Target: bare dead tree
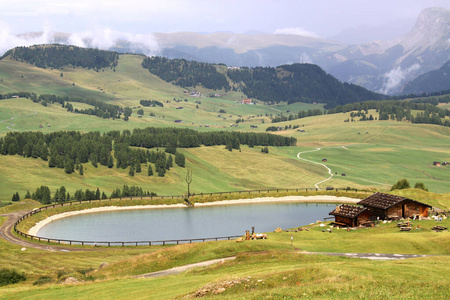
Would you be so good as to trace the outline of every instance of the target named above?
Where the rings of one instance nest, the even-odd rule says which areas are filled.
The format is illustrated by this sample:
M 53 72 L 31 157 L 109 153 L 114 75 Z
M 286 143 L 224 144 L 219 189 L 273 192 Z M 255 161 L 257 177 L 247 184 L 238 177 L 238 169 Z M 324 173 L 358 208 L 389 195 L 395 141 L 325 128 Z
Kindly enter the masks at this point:
M 187 170 L 186 181 L 186 182 L 188 185 L 188 192 L 187 197 L 189 200 L 190 194 L 190 185 L 192 181 L 192 170 Z

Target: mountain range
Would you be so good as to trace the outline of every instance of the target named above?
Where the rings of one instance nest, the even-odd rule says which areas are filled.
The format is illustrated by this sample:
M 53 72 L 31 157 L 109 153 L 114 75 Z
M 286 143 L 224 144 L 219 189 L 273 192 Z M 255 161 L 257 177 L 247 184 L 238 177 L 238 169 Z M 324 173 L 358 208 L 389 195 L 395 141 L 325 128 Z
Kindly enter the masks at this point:
M 442 8 L 429 8 L 422 11 L 418 17 L 415 25 L 406 35 L 387 41 L 376 41 L 352 45 L 316 37 L 290 34 L 276 34 L 250 33 L 246 34 L 224 33 L 195 33 L 191 32 L 155 33 L 136 38 L 121 37 L 110 41 L 104 35 L 102 38 L 93 36 L 80 36 L 64 33 L 52 33 L 49 42 L 112 50 L 123 53 L 132 53 L 163 56 L 169 58 L 180 58 L 202 62 L 215 63 L 223 63 L 229 66 L 270 67 L 295 63 L 311 63 L 316 64 L 341 81 L 356 84 L 376 92 L 390 95 L 403 94 L 410 88 L 403 90 L 407 83 L 421 75 L 440 68 L 450 60 L 450 11 Z M 28 33 L 25 37 L 35 37 L 42 33 Z M 449 89 L 448 85 L 443 89 Z

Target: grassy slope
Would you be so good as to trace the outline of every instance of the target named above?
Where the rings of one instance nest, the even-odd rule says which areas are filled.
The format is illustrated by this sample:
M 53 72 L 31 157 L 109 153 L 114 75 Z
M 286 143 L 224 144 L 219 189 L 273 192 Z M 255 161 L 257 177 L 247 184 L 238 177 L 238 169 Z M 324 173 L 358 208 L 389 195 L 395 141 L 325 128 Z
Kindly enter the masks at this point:
M 354 297 L 358 295 L 370 295 L 376 298 L 412 296 L 418 294 L 445 298 L 449 290 L 444 288 L 448 283 L 448 256 L 382 262 L 335 257 L 313 256 L 291 253 L 290 232 L 269 233 L 269 239 L 239 243 L 234 241 L 212 242 L 165 247 L 152 247 L 151 251 L 131 248 L 96 252 L 68 253 L 55 253 L 51 254 L 52 264 L 45 267 L 50 256 L 38 250 L 19 251 L 20 246 L 12 246 L 0 240 L 0 246 L 7 255 L 0 259 L 0 266 L 14 264 L 17 269 L 28 274 L 29 278 L 25 283 L 0 289 L 8 299 L 28 297 L 35 299 L 59 297 L 71 298 L 76 297 L 89 298 L 108 295 L 114 298 L 141 298 L 150 295 L 159 299 L 171 299 L 178 296 L 192 293 L 209 283 L 221 282 L 232 279 L 244 278 L 249 280 L 230 288 L 221 296 L 227 298 L 259 298 L 277 294 L 282 298 L 305 293 L 311 297 Z M 433 221 L 415 221 L 414 226 L 420 225 L 421 229 L 410 232 L 400 232 L 394 223 L 381 224 L 377 227 L 348 232 L 334 229 L 332 234 L 322 232 L 322 228 L 316 224 L 307 231 L 294 233 L 294 247 L 310 251 L 405 253 L 449 255 L 448 232 L 436 233 L 429 229 L 437 223 Z M 163 278 L 145 279 L 127 279 L 131 276 L 200 261 L 239 254 L 236 261 Z M 30 284 L 40 276 L 51 276 L 55 281 L 58 273 L 64 273 L 63 278 L 70 275 L 81 278 L 80 271 L 98 267 L 101 262 L 111 263 L 108 267 L 88 274 L 96 278 L 95 282 L 72 286 L 50 285 L 35 287 Z M 414 282 L 414 286 L 399 291 L 405 282 Z M 377 291 L 366 290 L 368 284 L 377 284 Z M 448 218 L 442 225 L 450 225 Z
M 321 184 L 322 189 L 327 186 L 340 187 L 372 188 L 388 190 L 392 184 L 401 178 L 407 178 L 413 186 L 417 182 L 423 182 L 433 192 L 450 192 L 450 172 L 448 167 L 436 167 L 431 164 L 435 160 L 450 161 L 450 129 L 445 127 L 393 122 L 361 122 L 345 123 L 346 115 L 340 114 L 308 118 L 280 124 L 300 125 L 306 132 L 291 130 L 279 133 L 295 136 L 299 140 L 298 147 L 270 148 L 270 154 L 261 154 L 259 146 L 253 149 L 243 146 L 241 151 L 228 152 L 222 147 L 205 147 L 181 150 L 187 157 L 187 167 L 194 170 L 193 191 L 198 193 L 249 189 L 314 187 L 315 183 L 328 178 L 327 171 L 324 167 L 296 159 L 297 153 L 321 148 L 321 150 L 302 154 L 302 158 L 318 162 L 327 157 L 327 164 L 336 175 L 329 181 Z M 137 185 L 160 194 L 179 194 L 185 192 L 185 169 L 174 167 L 166 178 L 147 177 L 145 166 L 142 173 L 133 177 L 127 176 L 127 170 L 107 169 L 103 167 L 96 169 L 88 164 L 85 176 L 81 177 L 76 174 L 68 175 L 60 169 L 48 170 L 46 162 L 36 159 L 27 159 L 16 156 L 0 156 L 0 163 L 5 171 L 0 174 L 2 184 L 1 195 L 4 200 L 8 200 L 14 192 L 18 191 L 23 196 L 27 190 L 33 191 L 42 184 L 48 185 L 52 191 L 63 185 L 73 194 L 75 189 L 99 188 L 109 193 L 115 188 L 124 184 Z M 61 107 L 53 105 L 49 109 L 25 99 L 0 101 L 0 117 L 5 120 L 9 115 L 19 116 L 13 120 L 16 129 L 34 129 L 46 132 L 59 129 L 69 130 L 78 128 L 86 131 L 92 128 L 119 129 L 138 127 L 149 125 L 142 122 L 125 122 L 121 120 L 108 120 L 92 117 L 67 113 Z M 257 128 L 261 131 L 272 124 L 263 124 Z M 39 124 L 43 124 L 45 128 L 39 129 Z M 5 133 L 7 124 L 2 124 Z M 35 110 L 39 113 L 31 115 Z M 67 122 L 68 115 L 71 121 Z M 346 176 L 340 176 L 344 172 Z
M 340 186 L 359 184 L 379 188 L 387 188 L 401 178 L 407 178 L 413 186 L 417 182 L 423 182 L 434 192 L 448 192 L 450 177 L 450 169 L 445 167 L 436 167 L 432 166 L 433 161 L 448 161 L 450 157 L 450 128 L 430 125 L 420 125 L 403 122 L 378 121 L 370 122 L 359 122 L 343 123 L 344 114 L 315 117 L 294 121 L 293 124 L 305 125 L 305 133 L 296 132 L 292 135 L 298 139 L 303 151 L 313 150 L 321 147 L 320 151 L 305 153 L 301 157 L 321 163 L 322 158 L 328 159 L 326 165 L 330 167 L 332 172 L 338 174 L 325 185 Z M 345 177 L 339 175 L 346 172 Z M 287 149 L 293 155 L 291 149 Z
M 296 297 L 301 294 L 311 298 L 364 297 L 370 296 L 375 298 L 428 296 L 448 298 L 448 257 L 417 259 L 405 261 L 385 262 L 286 254 L 290 248 L 289 233 L 270 235 L 269 240 L 240 244 L 233 242 L 224 242 L 172 247 L 168 251 L 146 254 L 160 248 L 148 248 L 75 253 L 49 253 L 31 249 L 22 253 L 19 246 L 11 245 L 0 239 L 0 266 L 12 266 L 27 273 L 29 280 L 23 284 L 1 288 L 2 296 L 8 298 L 90 298 L 107 295 L 118 298 L 142 298 L 150 295 L 162 299 L 191 293 L 207 283 L 234 278 L 252 278 L 248 285 L 240 284 L 222 296 L 226 298 L 283 298 Z M 401 177 L 406 177 L 413 183 L 420 179 L 433 190 L 445 191 L 449 181 L 448 168 L 432 168 L 428 163 L 435 160 L 450 160 L 448 141 L 450 134 L 448 128 L 392 122 L 368 122 L 342 123 L 349 115 L 336 115 L 309 118 L 280 124 L 305 125 L 305 134 L 291 130 L 283 133 L 299 138 L 299 146 L 290 148 L 270 148 L 270 155 L 261 155 L 258 148 L 229 153 L 218 147 L 183 150 L 196 177 L 192 185 L 195 192 L 282 185 L 309 184 L 326 178 L 326 171 L 320 167 L 296 160 L 295 156 L 300 151 L 322 147 L 322 151 L 305 153 L 303 157 L 319 162 L 326 156 L 333 172 L 346 172 L 348 176 L 334 179 L 327 184 L 335 186 L 367 186 L 368 182 L 361 179 L 391 184 Z M 145 108 L 146 116 L 141 119 L 132 117 L 132 122 L 106 120 L 85 116 L 69 115 L 57 106 L 47 108 L 28 102 L 0 101 L 0 119 L 4 120 L 14 116 L 24 116 L 13 120 L 18 130 L 35 130 L 42 123 L 53 127 L 43 127 L 43 131 L 67 129 L 94 130 L 104 131 L 153 125 L 165 126 L 180 117 L 188 121 L 181 126 L 207 124 L 223 127 L 233 122 L 240 113 L 247 120 L 237 128 L 249 131 L 248 115 L 278 113 L 286 110 L 297 111 L 290 106 L 240 106 L 234 101 L 242 95 L 230 94 L 222 98 L 201 99 L 200 109 L 195 109 L 195 98 L 179 104 L 172 101 L 164 108 Z M 169 86 L 136 67 L 137 55 L 121 59 L 116 73 L 108 70 L 99 73 L 81 70 L 63 70 L 64 76 L 60 76 L 61 70 L 39 70 L 20 63 L 0 61 L 0 93 L 31 89 L 38 92 L 91 96 L 130 106 L 138 105 L 139 99 L 169 100 L 173 98 L 185 99 L 181 89 Z M 336 231 L 332 234 L 323 233 L 317 228 L 307 232 L 297 233 L 294 246 L 312 251 L 344 251 L 448 254 L 448 233 L 434 233 L 427 229 L 401 234 L 391 223 L 375 228 L 354 232 Z M 163 180 L 148 184 L 148 177 L 128 178 L 122 170 L 95 169 L 88 164 L 85 178 L 80 179 L 78 175 L 65 175 L 62 170 L 50 171 L 42 161 L 17 157 L 0 157 L 2 190 L 7 190 L 7 200 L 14 190 L 25 188 L 29 182 L 57 187 L 61 185 L 72 188 L 121 185 L 125 183 L 151 186 L 150 190 L 173 191 L 184 190 L 179 183 L 183 183 L 183 170 L 174 170 L 173 174 Z M 40 276 L 48 275 L 55 279 L 57 272 L 79 276 L 80 271 L 98 267 L 101 262 L 114 263 L 97 276 L 112 278 L 228 255 L 244 251 L 274 251 L 263 256 L 243 255 L 235 262 L 165 278 L 111 280 L 66 287 L 53 285 L 38 287 L 30 285 Z M 448 195 L 418 194 L 409 190 L 396 193 L 426 202 L 426 198 L 448 209 Z M 262 124 L 262 117 L 249 118 L 262 131 L 273 124 Z M 227 111 L 226 121 L 216 116 L 220 107 Z M 430 228 L 435 223 L 422 221 L 423 227 Z M 0 135 L 7 133 L 6 125 L 1 124 Z M 150 111 L 157 113 L 157 118 L 146 117 Z M 405 283 L 413 280 L 415 284 L 403 289 Z M 249 163 L 249 173 L 241 165 Z M 14 207 L 6 207 L 1 212 L 11 211 Z M 186 108 L 182 111 L 174 109 L 181 105 Z M 378 288 L 367 291 L 367 286 L 374 286 Z M 349 145 L 346 150 L 335 146 Z M 25 116 L 35 111 L 39 111 L 37 115 Z M 369 183 L 374 188 L 382 185 Z
M 392 299 L 416 298 L 418 294 L 422 297 L 449 298 L 447 286 L 449 282 L 445 278 L 447 270 L 445 264 L 449 262 L 449 258 L 428 258 L 396 262 L 383 262 L 315 256 L 287 255 L 283 253 L 274 252 L 259 256 L 243 257 L 234 262 L 204 270 L 191 272 L 166 278 L 144 279 L 127 279 L 71 286 L 47 286 L 37 289 L 25 289 L 21 291 L 10 291 L 4 296 L 10 299 L 20 299 L 24 297 L 31 299 L 44 299 L 50 297 L 69 299 L 90 299 L 98 297 L 105 297 L 117 299 L 140 299 L 144 298 L 171 299 L 194 293 L 208 283 L 218 284 L 232 280 L 240 282 L 223 293 L 213 297 L 219 299 L 295 299 L 301 296 L 308 299 L 353 298 Z M 414 284 L 405 284 L 405 282 L 414 282 Z M 376 286 L 376 288 L 366 288 L 369 286 Z M 417 272 L 411 273 L 412 268 Z

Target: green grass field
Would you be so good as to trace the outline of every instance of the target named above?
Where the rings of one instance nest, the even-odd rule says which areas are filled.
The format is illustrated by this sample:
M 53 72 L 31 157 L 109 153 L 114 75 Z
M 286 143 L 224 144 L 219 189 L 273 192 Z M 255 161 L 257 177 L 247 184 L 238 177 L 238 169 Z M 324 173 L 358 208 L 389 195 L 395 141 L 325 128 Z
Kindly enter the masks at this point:
M 298 141 L 297 147 L 270 147 L 269 154 L 260 153 L 260 147 L 250 148 L 243 146 L 241 151 L 228 152 L 221 146 L 180 149 L 187 157 L 187 168 L 194 171 L 193 191 L 198 193 L 205 192 L 276 188 L 313 188 L 316 183 L 330 177 L 324 167 L 297 158 L 298 152 L 311 151 L 300 155 L 305 159 L 320 163 L 326 158 L 326 164 L 333 172 L 333 178 L 319 185 L 320 189 L 330 186 L 337 188 L 370 188 L 387 191 L 398 179 L 407 178 L 412 185 L 422 181 L 432 192 L 450 192 L 450 170 L 448 166 L 434 167 L 432 161 L 450 161 L 450 128 L 431 125 L 420 125 L 393 121 L 343 122 L 347 117 L 346 113 L 306 118 L 278 124 L 283 127 L 287 125 L 298 125 L 306 131 L 287 130 L 276 133 L 296 137 Z M 184 180 L 186 169 L 174 167 L 165 178 L 151 177 L 146 176 L 146 168 L 134 177 L 129 177 L 126 170 L 108 169 L 103 167 L 95 168 L 87 163 L 85 176 L 65 174 L 62 169 L 49 169 L 44 161 L 14 156 L 0 156 L 0 164 L 2 168 L 0 197 L 7 202 L 16 191 L 23 197 L 27 190 L 33 191 L 41 185 L 48 185 L 53 191 L 63 185 L 73 194 L 76 189 L 94 189 L 98 187 L 108 193 L 124 184 L 141 186 L 145 189 L 160 194 L 185 194 L 186 186 Z M 146 123 L 145 119 L 132 120 L 128 122 L 121 120 L 107 120 L 95 117 L 68 113 L 58 105 L 46 107 L 26 99 L 0 100 L 0 118 L 16 125 L 12 129 L 19 130 L 38 130 L 44 132 L 58 130 L 107 131 L 149 126 L 168 126 L 163 123 Z M 1 122 L 1 131 L 5 134 L 9 125 Z M 262 131 L 271 124 L 260 124 L 257 130 Z M 201 130 L 218 130 L 205 127 Z
M 99 297 L 136 299 L 148 297 L 160 299 L 171 299 L 194 294 L 203 287 L 226 287 L 216 298 L 258 299 L 263 298 L 289 299 L 303 295 L 307 298 L 353 297 L 366 298 L 415 298 L 414 295 L 442 298 L 448 297 L 448 269 L 450 242 L 447 232 L 437 233 L 429 229 L 437 224 L 435 221 L 413 221 L 414 230 L 410 232 L 401 232 L 394 222 L 351 231 L 332 229 L 333 233 L 323 232 L 328 226 L 322 227 L 317 224 L 308 225 L 309 231 L 268 233 L 268 240 L 246 241 L 239 243 L 232 241 L 210 242 L 168 246 L 112 248 L 101 248 L 96 251 L 50 253 L 40 250 L 30 249 L 21 252 L 19 247 L 0 239 L 0 249 L 4 255 L 0 256 L 0 267 L 12 267 L 28 276 L 24 283 L 0 287 L 1 299 L 36 299 L 60 297 L 89 299 Z M 364 259 L 333 257 L 318 255 L 303 255 L 301 251 L 419 254 L 436 255 L 432 257 L 393 261 L 372 261 Z M 166 277 L 134 280 L 132 276 L 216 258 L 228 257 L 238 255 L 234 261 L 197 269 Z M 70 276 L 79 279 L 81 283 L 66 285 L 56 283 Z M 51 282 L 43 285 L 32 285 L 43 276 L 50 278 Z M 367 290 L 367 285 L 377 285 L 377 290 Z M 450 220 L 446 219 L 438 225 L 449 226 Z M 97 270 L 101 263 L 108 263 L 107 267 Z M 294 237 L 293 247 L 290 241 L 291 233 Z M 415 283 L 405 289 L 405 283 Z M 5 220 L 0 217 L 0 225 Z M 226 284 L 233 279 L 234 284 Z M 21 209 L 20 204 L 14 206 Z
M 261 147 L 250 148 L 245 146 L 231 152 L 220 146 L 179 149 L 186 157 L 186 168 L 173 167 L 164 178 L 145 176 L 147 169 L 143 166 L 141 174 L 130 177 L 127 170 L 84 164 L 84 177 L 76 173 L 68 175 L 61 169 L 50 169 L 45 161 L 17 156 L 0 156 L 0 205 L 10 202 L 13 193 L 19 192 L 21 197 L 42 185 L 49 186 L 52 192 L 63 185 L 71 195 L 78 189 L 102 190 L 109 194 L 117 187 L 136 185 L 146 190 L 166 195 L 187 193 L 186 169 L 193 170 L 192 193 L 281 188 L 314 188 L 315 184 L 328 178 L 328 172 L 321 164 L 323 159 L 334 175 L 332 179 L 321 183 L 318 187 L 353 188 L 387 191 L 398 179 L 407 178 L 412 185 L 422 181 L 431 192 L 413 189 L 399 190 L 391 192 L 444 209 L 450 209 L 450 167 L 434 167 L 433 161 L 450 161 L 450 128 L 391 121 L 344 122 L 350 114 L 323 115 L 274 124 L 270 123 L 270 115 L 296 113 L 301 110 L 323 108 L 322 104 L 265 105 L 257 100 L 257 105 L 243 105 L 237 102 L 245 97 L 242 93 L 230 91 L 219 97 L 190 97 L 183 89 L 164 82 L 141 67 L 142 55 L 121 55 L 115 71 L 108 69 L 97 71 L 66 67 L 62 70 L 42 69 L 6 58 L 0 61 L 0 94 L 24 91 L 91 98 L 134 108 L 129 123 L 122 120 L 107 120 L 91 116 L 69 113 L 59 105 L 42 106 L 27 99 L 0 99 L 0 137 L 13 130 L 50 132 L 62 130 L 98 131 L 102 132 L 157 126 L 172 126 L 202 130 L 234 130 L 264 132 L 268 126 L 280 126 L 283 130 L 274 133 L 298 138 L 296 147 L 269 147 L 269 154 L 261 154 Z M 0 239 L 0 268 L 13 268 L 26 274 L 27 280 L 22 283 L 0 287 L 0 299 L 90 299 L 94 298 L 129 299 L 184 299 L 207 287 L 225 289 L 220 294 L 207 293 L 205 298 L 232 299 L 310 299 L 361 298 L 366 299 L 449 298 L 449 268 L 450 240 L 448 231 L 437 233 L 431 230 L 436 221 L 414 221 L 414 231 L 401 233 L 394 222 L 352 231 L 334 229 L 331 234 L 316 224 L 308 226 L 310 231 L 269 233 L 269 239 L 239 243 L 235 241 L 211 242 L 172 246 L 98 248 L 94 251 L 51 252 L 35 249 L 20 251 L 22 247 Z M 424 254 L 436 256 L 395 261 L 379 261 L 318 255 L 305 255 L 300 251 Z M 166 277 L 134 280 L 131 276 L 202 261 L 237 255 L 237 260 Z M 0 208 L 0 214 L 38 207 L 39 202 L 23 201 Z M 136 116 L 140 100 L 157 100 L 164 103 L 164 107 L 144 107 L 144 117 Z M 205 198 L 193 197 L 193 202 L 200 202 L 253 196 L 236 193 Z M 65 285 L 58 282 L 68 277 L 76 277 L 80 283 Z M 46 276 L 50 284 L 32 285 L 41 278 Z M 259 196 L 283 196 L 291 193 L 279 192 Z M 306 132 L 283 128 L 297 125 Z M 231 127 L 239 117 L 245 120 L 236 127 Z M 86 104 L 74 103 L 76 108 L 87 108 Z M 212 92 L 199 87 L 199 91 L 207 95 Z M 290 244 L 290 234 L 294 234 L 294 246 Z M 450 226 L 449 218 L 439 225 Z M 99 270 L 101 263 L 108 263 L 107 267 Z M 307 194 L 337 193 L 321 191 Z M 0 216 L 0 226 L 7 220 Z M 33 226 L 24 221 L 23 226 Z

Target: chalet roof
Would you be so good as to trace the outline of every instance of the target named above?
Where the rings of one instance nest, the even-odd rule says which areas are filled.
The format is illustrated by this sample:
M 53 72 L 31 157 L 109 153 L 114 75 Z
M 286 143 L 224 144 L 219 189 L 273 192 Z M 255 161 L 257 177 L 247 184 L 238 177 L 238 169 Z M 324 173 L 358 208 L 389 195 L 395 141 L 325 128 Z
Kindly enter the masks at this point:
M 378 192 L 358 202 L 357 204 L 362 205 L 366 207 L 370 207 L 383 209 L 387 209 L 391 207 L 404 201 L 411 201 L 431 208 L 431 206 L 424 203 L 403 197 L 389 194 Z
M 339 205 L 341 206 L 335 207 L 337 208 L 328 214 L 330 215 L 339 216 L 349 218 L 354 218 L 356 217 L 364 211 L 366 210 L 366 208 L 359 206 L 350 205 L 346 204 Z

